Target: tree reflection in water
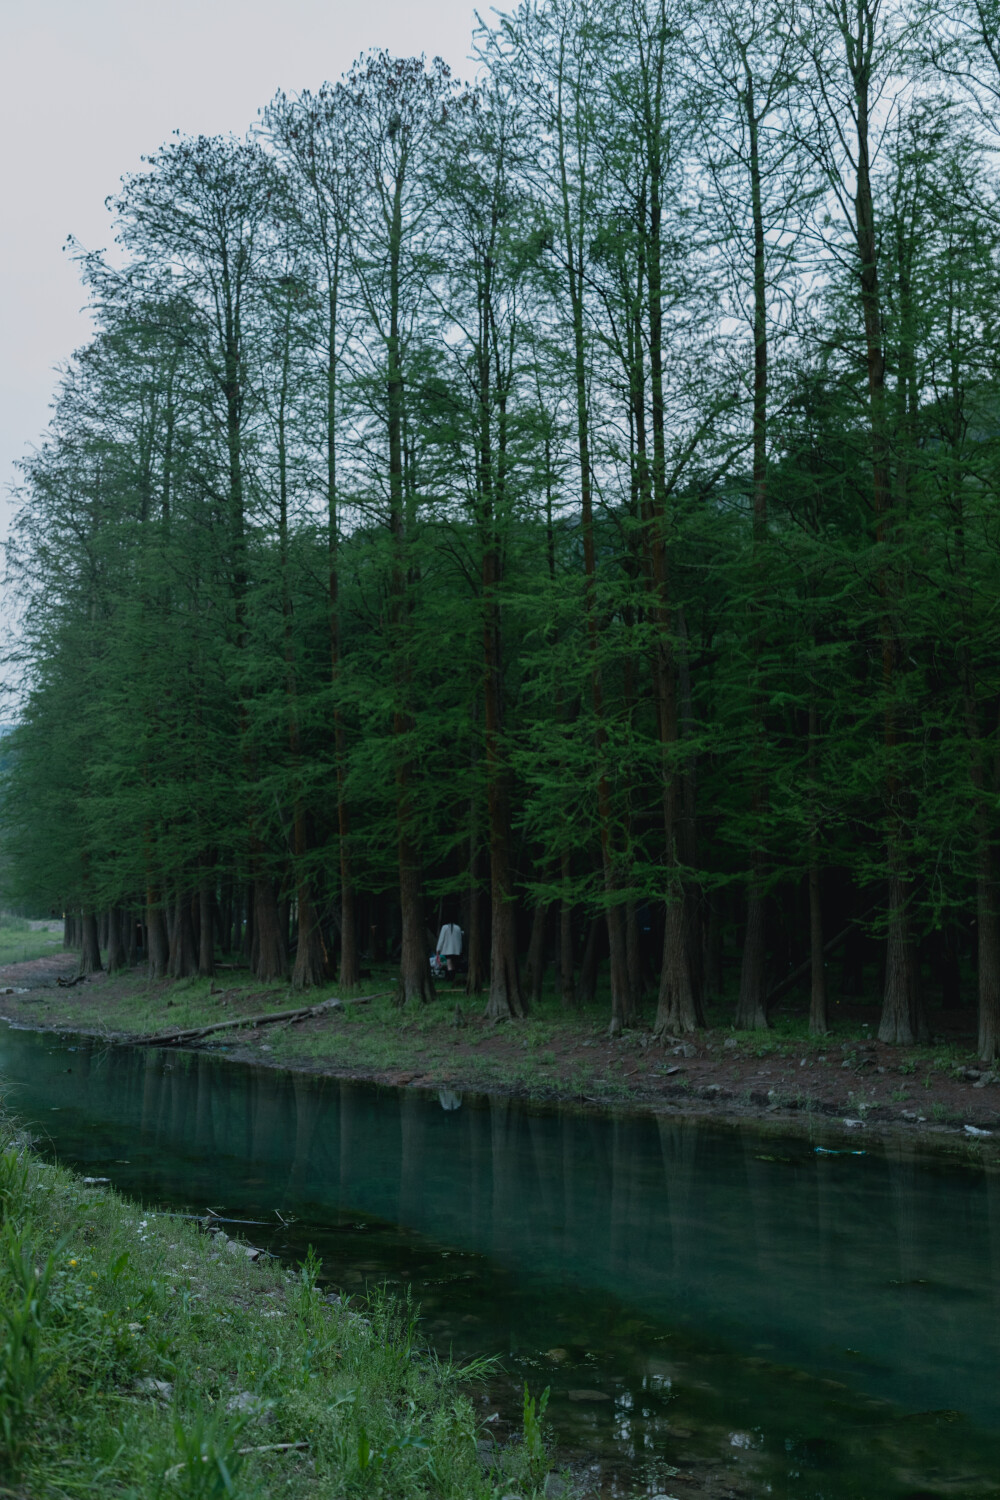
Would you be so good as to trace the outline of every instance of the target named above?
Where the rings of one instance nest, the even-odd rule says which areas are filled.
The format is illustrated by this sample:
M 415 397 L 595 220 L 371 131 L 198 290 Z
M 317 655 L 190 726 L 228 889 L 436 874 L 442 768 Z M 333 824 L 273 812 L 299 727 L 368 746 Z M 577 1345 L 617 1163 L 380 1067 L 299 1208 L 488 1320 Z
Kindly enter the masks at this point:
M 143 1199 L 275 1220 L 272 1248 L 292 1255 L 315 1243 L 330 1279 L 356 1290 L 366 1279 L 408 1284 L 421 1304 L 429 1337 L 459 1354 L 493 1352 L 503 1355 L 513 1402 L 524 1382 L 553 1388 L 549 1413 L 565 1450 L 604 1466 L 604 1474 L 651 1461 L 650 1483 L 674 1466 L 708 1474 L 725 1462 L 762 1483 L 792 1482 L 792 1493 L 833 1499 L 875 1483 L 886 1497 L 928 1487 L 927 1474 L 995 1472 L 1000 1454 L 997 1299 L 1000 1294 L 1000 1186 L 992 1173 L 926 1160 L 905 1143 L 869 1143 L 866 1156 L 817 1155 L 809 1141 L 714 1129 L 668 1116 L 599 1117 L 571 1109 L 528 1108 L 510 1100 L 389 1089 L 241 1067 L 207 1054 L 81 1049 L 67 1075 L 62 1041 L 4 1028 L 1 1060 L 12 1107 L 41 1125 L 62 1157 L 101 1172 Z

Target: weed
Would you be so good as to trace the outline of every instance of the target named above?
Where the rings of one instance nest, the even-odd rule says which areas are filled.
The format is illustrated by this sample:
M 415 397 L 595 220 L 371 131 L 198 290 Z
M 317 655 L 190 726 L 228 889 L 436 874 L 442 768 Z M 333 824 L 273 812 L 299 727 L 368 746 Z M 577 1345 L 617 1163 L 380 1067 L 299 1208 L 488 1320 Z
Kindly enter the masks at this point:
M 7 1293 L 5 1304 L 0 1306 L 3 1331 L 0 1349 L 0 1428 L 6 1462 L 12 1472 L 19 1472 L 29 1422 L 36 1399 L 52 1371 L 54 1358 L 45 1348 L 42 1334 L 53 1313 L 51 1292 L 56 1266 L 55 1252 L 47 1255 L 40 1270 L 36 1265 L 36 1252 L 24 1229 L 5 1221 L 0 1232 L 0 1260 Z
M 523 1444 L 528 1476 L 532 1485 L 536 1487 L 542 1485 L 548 1466 L 542 1424 L 549 1399 L 549 1387 L 545 1389 L 537 1399 L 531 1395 L 525 1383 L 523 1403 Z
M 175 1447 L 180 1460 L 167 1469 L 164 1476 L 174 1493 L 188 1500 L 222 1500 L 237 1493 L 234 1480 L 245 1460 L 236 1445 L 245 1424 L 240 1418 L 228 1419 L 216 1412 L 209 1414 L 199 1413 L 188 1426 L 178 1419 L 173 1424 Z

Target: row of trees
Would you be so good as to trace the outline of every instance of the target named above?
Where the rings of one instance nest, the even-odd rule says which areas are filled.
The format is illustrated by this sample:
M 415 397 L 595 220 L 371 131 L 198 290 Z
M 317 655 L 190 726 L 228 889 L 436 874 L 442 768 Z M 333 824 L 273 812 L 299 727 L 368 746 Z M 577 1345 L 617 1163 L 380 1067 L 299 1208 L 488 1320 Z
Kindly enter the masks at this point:
M 530 0 L 477 35 L 478 82 L 460 86 L 442 63 L 368 54 L 339 83 L 271 102 L 248 139 L 175 139 L 115 198 L 116 253 L 79 254 L 97 333 L 65 370 L 47 439 L 26 466 L 8 563 L 20 596 L 24 691 L 5 784 L 4 843 L 12 892 L 77 911 L 85 965 L 97 965 L 100 912 L 116 965 L 141 933 L 153 974 L 211 973 L 217 946 L 243 945 L 258 975 L 313 986 L 332 970 L 351 986 L 370 943 L 399 949 L 401 1003 L 431 996 L 426 925 L 444 906 L 465 914 L 472 990 L 488 982 L 488 1015 L 521 1016 L 551 953 L 566 1001 L 603 948 L 608 960 L 612 1031 L 630 1024 L 651 987 L 660 1032 L 701 1026 L 727 935 L 741 947 L 737 1025 L 764 1028 L 775 980 L 803 959 L 811 974 L 811 1026 L 827 1027 L 824 952 L 853 922 L 883 942 L 883 1040 L 910 1043 L 926 1029 L 919 977 L 926 940 L 975 948 L 982 1055 L 1000 1050 L 1000 901 L 998 897 L 998 294 L 1000 207 L 991 154 L 1000 142 L 997 0 L 944 0 L 916 14 L 873 0 Z

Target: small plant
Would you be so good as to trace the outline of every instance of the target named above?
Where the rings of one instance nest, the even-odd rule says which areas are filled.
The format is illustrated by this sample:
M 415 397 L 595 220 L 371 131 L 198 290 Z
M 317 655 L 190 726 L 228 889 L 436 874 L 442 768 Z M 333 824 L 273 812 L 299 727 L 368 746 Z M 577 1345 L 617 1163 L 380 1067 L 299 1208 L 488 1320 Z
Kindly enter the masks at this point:
M 214 1413 L 210 1415 L 199 1415 L 188 1428 L 179 1420 L 174 1423 L 175 1445 L 182 1458 L 167 1470 L 165 1476 L 175 1492 L 189 1500 L 218 1500 L 238 1494 L 234 1481 L 243 1461 L 236 1444 L 244 1423 L 239 1419 L 228 1419 Z
M 51 1293 L 58 1251 L 48 1254 L 40 1271 L 36 1266 L 36 1254 L 26 1232 L 6 1222 L 0 1231 L 0 1266 L 10 1287 L 7 1305 L 0 1307 L 0 1320 L 3 1330 L 0 1348 L 0 1433 L 8 1466 L 15 1472 L 19 1469 L 33 1403 L 50 1375 L 54 1362 L 44 1349 L 44 1331 L 53 1311 Z
M 549 1386 L 536 1398 L 531 1396 L 525 1383 L 523 1406 L 523 1438 L 524 1452 L 529 1478 L 533 1486 L 540 1487 L 543 1483 L 549 1467 L 542 1428 L 542 1424 L 549 1399 Z
M 0 1157 L 0 1222 L 5 1222 L 12 1219 L 19 1220 L 29 1196 L 29 1164 L 27 1159 L 15 1150 L 6 1150 Z

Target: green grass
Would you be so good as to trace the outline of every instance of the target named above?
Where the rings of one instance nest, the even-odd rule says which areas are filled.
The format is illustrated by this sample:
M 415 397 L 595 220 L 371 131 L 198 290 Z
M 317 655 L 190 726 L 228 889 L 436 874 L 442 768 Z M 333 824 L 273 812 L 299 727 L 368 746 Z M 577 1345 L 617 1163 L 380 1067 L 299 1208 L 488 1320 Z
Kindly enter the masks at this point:
M 7 1124 L 0 1124 L 0 1480 L 2 1493 L 42 1500 L 89 1496 L 154 1497 L 397 1497 L 402 1500 L 492 1500 L 513 1490 L 526 1497 L 540 1493 L 548 1466 L 534 1407 L 527 1404 L 524 1438 L 495 1450 L 489 1470 L 480 1463 L 471 1387 L 487 1368 L 459 1369 L 421 1347 L 413 1309 L 376 1291 L 361 1305 L 326 1301 L 312 1256 L 295 1271 L 268 1260 L 257 1263 L 179 1218 L 155 1214 L 38 1159 Z
M 12 918 L 5 914 L 0 919 L 0 965 L 22 962 L 62 952 L 62 939 L 60 932 L 32 931 L 23 918 Z

